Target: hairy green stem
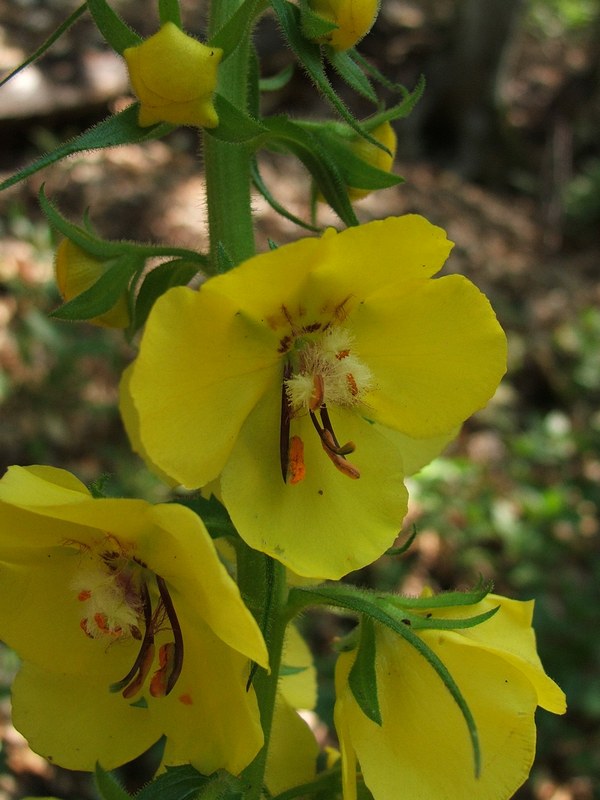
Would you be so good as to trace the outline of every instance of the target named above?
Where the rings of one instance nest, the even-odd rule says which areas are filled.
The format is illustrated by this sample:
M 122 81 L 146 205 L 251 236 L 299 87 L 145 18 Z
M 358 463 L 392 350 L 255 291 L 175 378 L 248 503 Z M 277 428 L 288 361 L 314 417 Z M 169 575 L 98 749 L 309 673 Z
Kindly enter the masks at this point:
M 270 736 L 273 720 L 286 625 L 289 618 L 285 612 L 287 599 L 286 572 L 282 564 L 265 555 L 245 546 L 237 549 L 238 567 L 238 584 L 244 600 L 254 615 L 261 628 L 269 651 L 270 672 L 258 667 L 254 675 L 252 684 L 256 692 L 264 736 L 264 744 L 254 761 L 241 773 L 247 788 L 244 800 L 259 800 L 262 794 Z
M 220 141 L 205 130 L 203 137 L 204 141 L 204 158 L 209 226 L 211 259 L 215 272 L 223 260 L 223 256 L 234 265 L 252 256 L 255 250 L 251 200 L 250 156 L 243 146 Z M 217 92 L 242 111 L 247 110 L 248 96 L 250 37 L 249 33 L 246 38 L 218 69 Z M 207 34 L 209 39 L 223 26 L 241 4 L 240 0 L 212 0 Z

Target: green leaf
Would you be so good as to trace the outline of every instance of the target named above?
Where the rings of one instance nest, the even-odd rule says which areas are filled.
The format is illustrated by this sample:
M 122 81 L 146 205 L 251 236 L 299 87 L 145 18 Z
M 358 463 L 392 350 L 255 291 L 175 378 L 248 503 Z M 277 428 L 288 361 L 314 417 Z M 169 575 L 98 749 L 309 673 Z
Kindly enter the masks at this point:
M 227 57 L 233 53 L 239 44 L 247 38 L 248 32 L 254 21 L 268 6 L 267 0 L 244 0 L 228 21 L 209 41 L 209 45 L 223 49 L 223 58 L 221 64 L 225 61 Z
M 184 765 L 175 767 L 166 767 L 166 771 L 141 789 L 135 796 L 135 800 L 194 800 L 200 796 L 203 788 L 211 782 L 211 778 L 201 774 L 190 765 Z
M 89 288 L 52 312 L 50 316 L 54 318 L 69 321 L 82 321 L 92 319 L 112 309 L 126 290 L 134 274 L 140 268 L 140 260 L 138 256 L 127 253 L 115 259 L 97 281 Z
M 131 796 L 125 791 L 115 777 L 110 773 L 106 771 L 97 762 L 94 775 L 94 781 L 99 794 L 102 800 L 131 800 Z
M 40 58 L 52 45 L 56 41 L 87 11 L 87 3 L 85 2 L 75 10 L 44 42 L 36 51 L 0 81 L 0 88 L 25 68 Z
M 323 64 L 322 56 L 320 47 L 306 39 L 302 32 L 300 10 L 286 0 L 271 0 L 273 8 L 291 48 L 317 87 L 340 115 L 357 133 L 380 149 L 386 150 L 386 148 L 365 130 L 334 91 L 327 77 Z
M 252 180 L 255 186 L 264 198 L 274 210 L 282 216 L 299 226 L 314 232 L 320 233 L 322 229 L 316 226 L 302 220 L 290 212 L 275 199 L 264 182 L 260 174 L 256 160 L 251 161 L 251 172 Z
M 365 716 L 381 727 L 382 721 L 379 705 L 375 667 L 376 651 L 375 629 L 372 619 L 368 617 L 363 617 L 360 624 L 360 639 L 355 660 L 349 674 L 348 679 L 349 686 L 355 699 Z
M 300 21 L 302 34 L 308 39 L 312 41 L 319 39 L 325 36 L 338 28 L 338 25 L 324 18 L 313 11 L 305 0 L 301 0 L 299 5 L 300 9 Z
M 168 22 L 172 22 L 174 24 L 180 29 L 182 29 L 181 9 L 180 9 L 179 0 L 159 0 L 159 15 L 161 26 Z
M 425 80 L 422 75 L 413 91 L 409 94 L 398 103 L 393 106 L 370 117 L 362 122 L 363 126 L 366 130 L 371 131 L 378 127 L 385 122 L 388 122 L 409 116 L 414 107 L 421 97 L 425 88 Z
M 359 224 L 351 204 L 344 178 L 337 164 L 331 158 L 316 137 L 299 124 L 295 123 L 283 116 L 265 118 L 264 123 L 270 134 L 269 143 L 276 142 L 295 155 L 307 168 L 324 197 L 346 225 L 350 226 Z
M 291 79 L 294 73 L 294 64 L 289 64 L 276 74 L 267 78 L 261 78 L 259 81 L 259 90 L 265 92 L 276 91 L 285 87 Z
M 387 188 L 402 183 L 404 178 L 386 170 L 382 170 L 366 162 L 356 154 L 345 140 L 338 137 L 326 128 L 312 129 L 314 136 L 319 140 L 323 147 L 335 161 L 346 186 L 367 190 L 373 190 Z
M 369 80 L 361 69 L 346 51 L 337 51 L 330 47 L 325 48 L 326 57 L 337 73 L 353 90 L 376 105 L 380 102 Z
M 292 675 L 300 674 L 309 668 L 305 666 L 298 667 L 290 666 L 284 664 L 280 668 L 279 673 L 279 677 L 294 676 Z
M 105 0 L 87 0 L 88 7 L 96 25 L 107 42 L 118 54 L 122 54 L 125 49 L 139 45 L 144 40 L 136 32 L 131 29 L 111 7 Z
M 219 120 L 218 127 L 205 130 L 205 134 L 225 142 L 236 143 L 250 143 L 264 136 L 265 128 L 259 121 L 242 112 L 221 95 L 215 93 L 214 104 Z
M 50 152 L 44 155 L 0 184 L 0 191 L 9 187 L 29 177 L 42 169 L 68 156 L 81 152 L 111 147 L 123 144 L 138 143 L 162 137 L 174 129 L 174 126 L 163 123 L 147 127 L 140 127 L 137 122 L 138 110 L 138 104 L 136 103 L 116 115 L 112 115 L 96 125 Z
M 144 325 L 155 301 L 170 288 L 186 284 L 199 272 L 199 264 L 191 263 L 183 258 L 163 263 L 149 271 L 145 277 L 135 300 L 135 307 L 132 333 Z
M 410 534 L 404 543 L 400 546 L 388 549 L 385 553 L 385 555 L 390 556 L 396 556 L 404 554 L 412 545 L 418 533 L 417 526 L 413 524 L 412 530 Z

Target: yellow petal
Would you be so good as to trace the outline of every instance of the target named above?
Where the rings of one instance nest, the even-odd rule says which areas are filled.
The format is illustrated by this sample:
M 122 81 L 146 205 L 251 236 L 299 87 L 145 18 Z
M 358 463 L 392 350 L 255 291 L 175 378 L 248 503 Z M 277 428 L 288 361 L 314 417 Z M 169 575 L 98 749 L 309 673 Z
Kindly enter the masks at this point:
M 323 18 L 335 23 L 338 27 L 324 36 L 320 41 L 330 45 L 334 50 L 343 51 L 349 49 L 359 42 L 370 30 L 376 18 L 379 8 L 379 0 L 309 0 L 309 5 L 312 10 Z
M 365 398 L 376 420 L 415 438 L 437 436 L 453 428 L 485 404 L 493 394 L 506 368 L 506 338 L 487 300 L 471 282 L 461 276 L 450 276 L 411 286 L 409 291 L 386 290 L 371 296 L 352 315 L 349 326 L 356 336 L 356 350 L 373 372 L 377 388 Z
M 313 733 L 308 725 L 279 694 L 276 701 L 265 775 L 265 784 L 272 796 L 314 780 L 316 773 L 316 760 L 319 752 L 319 748 Z
M 234 301 L 213 292 L 195 291 L 184 287 L 170 290 L 157 301 L 149 318 L 138 356 L 129 379 L 129 392 L 139 419 L 139 439 L 152 464 L 175 481 L 192 489 L 214 480 L 223 467 L 245 418 L 260 397 L 274 372 L 280 370 L 277 341 L 268 328 L 259 327 L 237 312 L 239 307 Z
M 273 385 L 251 414 L 243 427 L 221 478 L 223 500 L 241 536 L 252 547 L 268 553 L 300 575 L 336 579 L 373 561 L 391 545 L 398 534 L 407 508 L 407 494 L 404 487 L 401 454 L 371 425 L 347 409 L 336 409 L 333 422 L 340 441 L 354 440 L 357 449 L 348 458 L 362 473 L 356 481 L 338 471 L 324 452 L 319 438 L 307 417 L 300 418 L 294 431 L 303 439 L 306 477 L 298 484 L 284 483 L 281 472 L 279 449 L 279 423 L 281 392 L 280 383 Z
M 283 667 L 299 668 L 303 670 L 294 674 L 283 675 L 280 682 L 279 690 L 282 696 L 291 707 L 297 709 L 306 709 L 311 710 L 315 708 L 317 699 L 317 690 L 316 673 L 313 663 L 312 655 L 305 641 L 295 626 L 291 623 L 286 630 L 283 654 Z
M 487 800 L 507 800 L 523 782 L 529 773 L 535 750 L 535 731 L 534 716 L 537 700 L 533 686 L 524 674 L 507 661 L 483 649 L 460 646 L 443 631 L 424 632 L 422 637 L 440 657 L 457 683 L 475 718 L 481 745 L 482 765 L 481 776 L 475 777 L 473 752 L 464 720 L 456 704 L 435 672 L 417 651 L 390 631 L 380 628 L 377 632 L 377 673 L 379 702 L 383 721 L 381 727 L 365 718 L 346 686 L 344 694 L 344 720 L 352 746 L 357 754 L 366 784 L 378 800 L 397 800 L 398 785 L 410 800 L 471 800 L 475 797 Z

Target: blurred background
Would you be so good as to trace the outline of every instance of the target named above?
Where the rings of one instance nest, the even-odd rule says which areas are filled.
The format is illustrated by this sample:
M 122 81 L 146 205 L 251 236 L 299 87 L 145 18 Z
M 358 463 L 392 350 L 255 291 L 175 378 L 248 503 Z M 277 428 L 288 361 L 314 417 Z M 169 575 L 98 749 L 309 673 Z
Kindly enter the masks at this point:
M 422 72 L 428 81 L 425 95 L 410 118 L 395 124 L 400 143 L 396 169 L 407 181 L 357 203 L 361 220 L 418 211 L 445 228 L 456 245 L 445 271 L 464 273 L 488 294 L 510 339 L 510 371 L 490 406 L 467 423 L 451 451 L 411 480 L 412 501 L 406 531 L 415 524 L 420 533 L 406 557 L 382 559 L 350 580 L 414 594 L 426 584 L 440 590 L 473 586 L 480 575 L 494 580 L 497 591 L 521 599 L 535 598 L 538 647 L 547 671 L 567 693 L 569 710 L 564 718 L 540 712 L 538 752 L 530 780 L 515 796 L 521 800 L 592 800 L 600 797 L 600 62 L 600 0 L 383 0 L 380 17 L 359 50 L 392 79 L 412 88 Z M 101 235 L 206 248 L 206 215 L 197 141 L 192 131 L 179 130 L 163 141 L 77 156 L 0 195 L 0 473 L 10 464 L 46 463 L 67 468 L 88 482 L 107 472 L 109 492 L 160 500 L 166 491 L 129 451 L 116 409 L 118 379 L 135 352 L 116 332 L 52 321 L 46 315 L 60 302 L 53 279 L 54 239 L 35 201 L 41 184 L 66 215 L 80 223 L 85 210 Z M 0 90 L 0 180 L 47 150 L 130 102 L 124 68 L 85 17 L 36 64 Z M 88 779 L 52 768 L 32 753 L 10 724 L 8 684 L 18 662 L 5 650 L 0 663 L 0 799 L 49 794 L 63 798 L 93 798 Z M 0 0 L 0 75 L 25 59 L 77 5 L 69 0 Z M 310 180 L 292 157 L 261 155 L 261 171 L 272 192 L 292 213 L 308 218 Z M 265 97 L 264 112 L 319 118 L 331 113 L 298 69 L 288 87 Z M 337 629 L 331 616 L 309 615 L 303 623 L 323 672 L 318 714 L 330 723 L 332 700 L 330 639 Z M 258 247 L 293 240 L 304 233 L 255 198 Z M 255 37 L 266 77 L 292 61 L 271 18 L 264 19 Z M 158 28 L 152 1 L 114 3 L 137 31 L 148 36 Z M 195 2 L 183 0 L 186 29 L 202 37 L 203 20 Z M 371 111 L 342 87 L 339 91 L 358 115 Z M 131 767 L 123 776 L 133 788 L 141 770 Z M 336 218 L 321 208 L 319 222 L 336 225 Z

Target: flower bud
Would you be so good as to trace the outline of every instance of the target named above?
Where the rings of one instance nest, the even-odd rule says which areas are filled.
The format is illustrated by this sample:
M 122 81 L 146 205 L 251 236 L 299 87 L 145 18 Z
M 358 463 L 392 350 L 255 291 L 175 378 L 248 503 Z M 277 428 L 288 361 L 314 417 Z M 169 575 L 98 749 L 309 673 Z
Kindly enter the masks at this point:
M 397 138 L 394 130 L 389 122 L 384 122 L 371 132 L 372 136 L 389 150 L 389 154 L 362 137 L 357 137 L 350 145 L 353 153 L 366 163 L 383 171 L 390 172 L 393 166 L 397 145 Z M 352 200 L 358 200 L 367 196 L 371 190 L 349 187 L 349 195 Z
M 344 51 L 356 45 L 370 30 L 376 18 L 379 8 L 379 0 L 309 0 L 309 6 L 312 11 L 323 18 L 339 26 L 321 38 L 320 43 L 330 45 L 334 50 Z
M 92 286 L 100 278 L 106 267 L 104 262 L 91 256 L 70 240 L 65 238 L 60 244 L 57 249 L 55 261 L 55 272 L 58 288 L 62 297 L 67 302 L 81 294 Z M 124 292 L 113 307 L 108 311 L 87 321 L 100 326 L 115 328 L 126 328 L 130 321 L 126 293 Z
M 213 95 L 217 81 L 217 69 L 223 54 L 222 49 L 204 45 L 181 31 L 173 22 L 166 22 L 159 31 L 141 44 L 124 50 L 123 55 L 127 63 L 131 83 L 140 102 L 139 123 L 142 127 L 161 122 L 209 128 L 215 128 L 219 121 L 213 102 Z

